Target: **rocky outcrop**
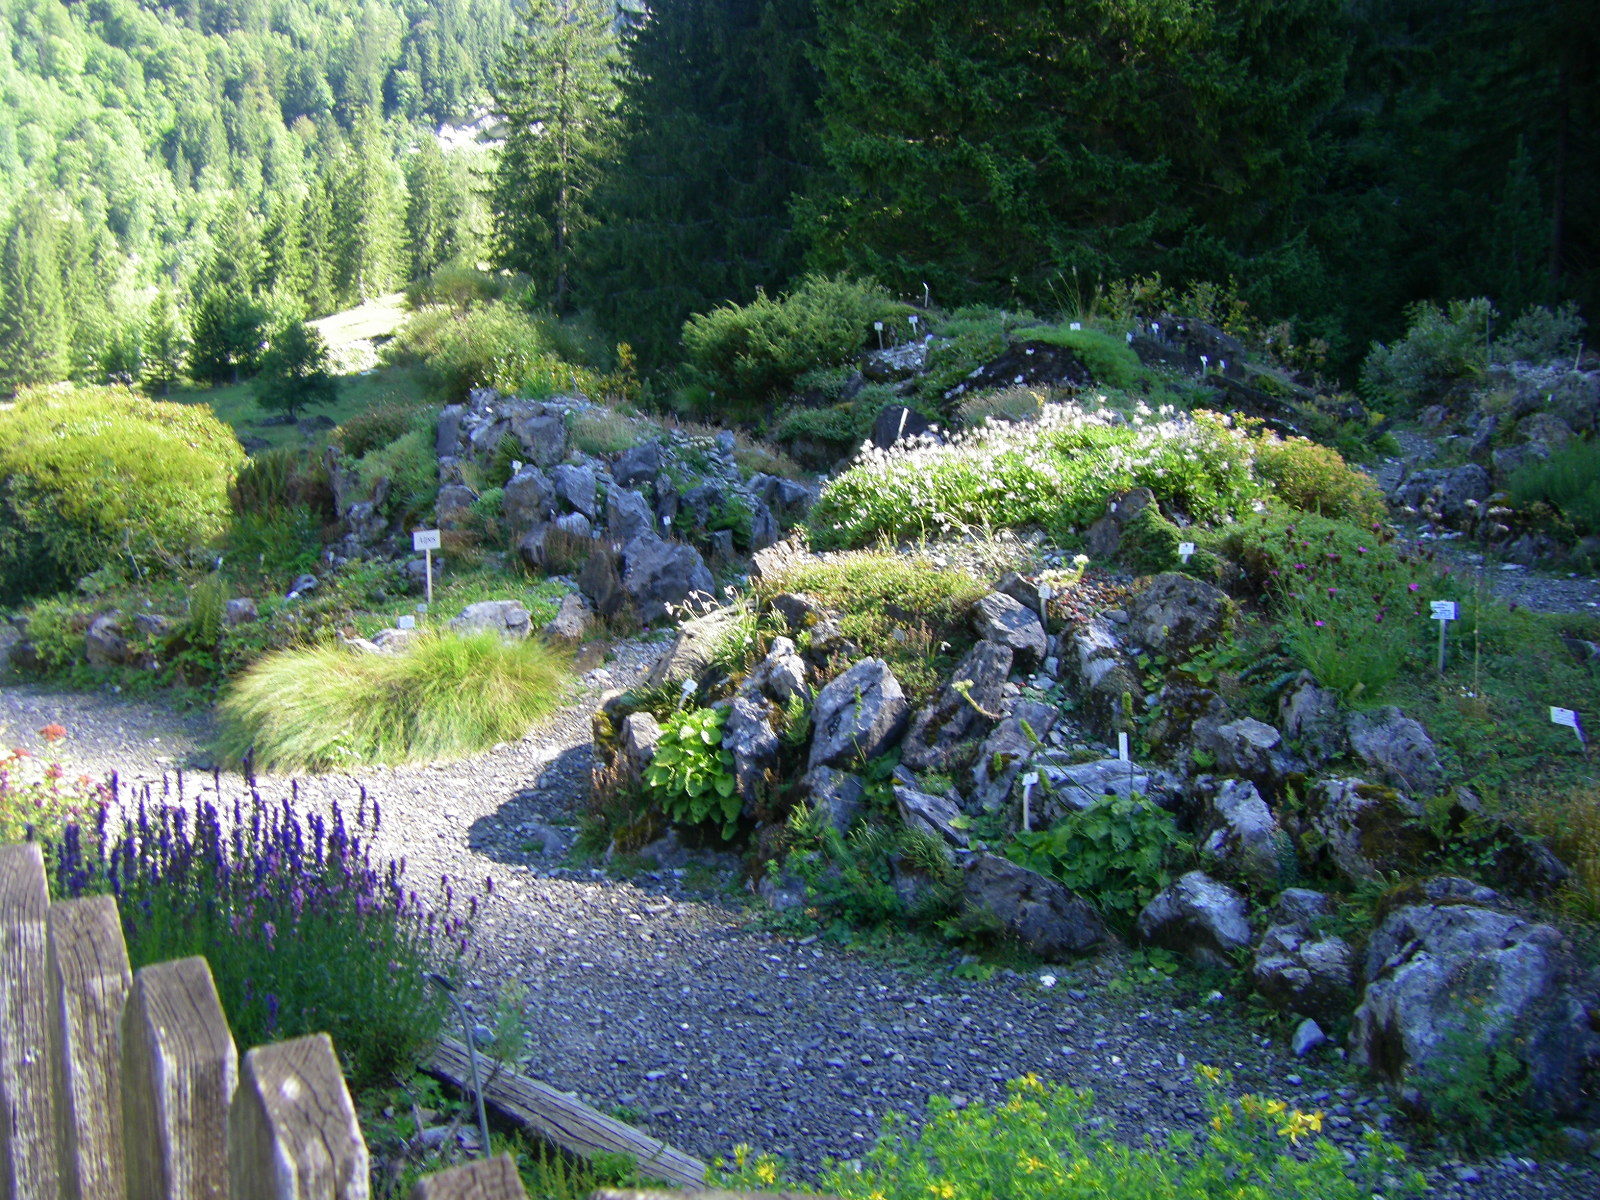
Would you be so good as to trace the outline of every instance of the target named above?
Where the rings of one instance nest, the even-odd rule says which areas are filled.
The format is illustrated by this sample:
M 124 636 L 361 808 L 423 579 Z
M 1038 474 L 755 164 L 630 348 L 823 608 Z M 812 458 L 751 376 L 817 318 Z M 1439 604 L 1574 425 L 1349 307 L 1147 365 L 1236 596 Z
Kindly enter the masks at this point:
M 1140 913 L 1135 926 L 1139 939 L 1169 950 L 1197 964 L 1218 969 L 1232 969 L 1238 956 L 1250 947 L 1251 935 L 1245 899 L 1240 893 L 1199 871 L 1190 871 L 1155 896 Z
M 861 812 L 865 793 L 865 782 L 859 775 L 819 765 L 802 776 L 800 786 L 803 798 L 815 812 L 841 833 L 846 833 Z
M 813 738 L 808 761 L 809 767 L 825 766 L 848 768 L 881 755 L 902 736 L 911 715 L 902 688 L 887 663 L 874 657 L 859 661 L 828 684 L 818 695 L 813 710 Z
M 1264 890 L 1276 889 L 1287 874 L 1291 878 L 1296 862 L 1293 845 L 1254 785 L 1245 780 L 1229 779 L 1220 782 L 1206 799 L 1201 825 L 1200 853 L 1214 863 L 1218 872 Z
M 525 639 L 531 632 L 531 617 L 528 611 L 520 602 L 513 600 L 490 600 L 471 604 L 449 622 L 448 629 L 457 634 L 467 636 L 484 632 L 492 632 L 509 641 Z
M 1385 783 L 1417 795 L 1432 795 L 1440 789 L 1443 775 L 1434 745 L 1423 726 L 1393 706 L 1351 714 L 1347 726 L 1350 744 L 1356 756 Z
M 673 606 L 682 605 L 693 595 L 709 600 L 715 588 L 715 580 L 694 547 L 669 541 L 644 533 L 627 542 L 622 549 L 622 584 L 642 622 L 647 624 L 668 615 Z
M 1053 705 L 1031 700 L 1023 700 L 1015 704 L 1007 717 L 998 723 L 982 744 L 972 771 L 973 784 L 972 802 L 986 811 L 997 811 L 1009 801 L 1016 780 L 1059 720 L 1059 711 Z
M 893 790 L 897 810 L 903 822 L 908 828 L 929 834 L 952 846 L 966 847 L 969 839 L 960 827 L 962 814 L 960 807 L 949 797 L 929 794 L 907 785 L 896 785 Z
M 1256 990 L 1275 1008 L 1313 1018 L 1328 1028 L 1348 1015 L 1355 1002 L 1355 959 L 1350 945 L 1337 936 L 1318 936 L 1302 923 L 1277 924 L 1269 928 L 1255 952 L 1252 975 Z
M 1086 953 L 1107 940 L 1105 925 L 1093 907 L 1059 883 L 998 856 L 982 852 L 971 857 L 964 866 L 963 894 L 968 907 L 989 921 L 1004 935 L 1014 937 L 1032 952 L 1050 961 Z
M 1422 823 L 1423 807 L 1410 797 L 1394 789 L 1356 779 L 1329 779 L 1320 780 L 1311 787 L 1308 797 L 1314 831 L 1319 835 L 1333 864 L 1350 882 L 1369 882 L 1392 872 L 1414 870 L 1433 848 L 1433 839 Z
M 972 738 L 983 736 L 1000 716 L 1006 682 L 1014 659 L 1011 648 L 993 641 L 980 641 L 965 655 L 938 696 L 916 714 L 902 749 L 902 763 L 917 771 L 946 770 L 962 746 Z
M 1037 612 L 1026 608 L 1011 596 L 997 591 L 980 599 L 974 606 L 973 625 L 980 638 L 1005 647 L 1010 650 L 1018 667 L 1024 671 L 1032 671 L 1042 663 L 1047 653 L 1046 633 Z
M 723 746 L 733 757 L 733 770 L 737 791 L 744 805 L 746 815 L 754 816 L 756 804 L 769 769 L 776 765 L 780 744 L 770 722 L 766 705 L 741 695 L 732 699 L 724 727 Z
M 1166 573 L 1155 576 L 1127 605 L 1130 639 L 1153 653 L 1180 657 L 1216 639 L 1226 628 L 1232 612 L 1232 603 L 1224 591 L 1184 574 Z
M 1387 915 L 1369 940 L 1363 967 L 1365 992 L 1354 1018 L 1351 1040 L 1357 1060 L 1424 1108 L 1428 1091 L 1480 1063 L 1485 1070 L 1495 1055 L 1514 1061 L 1527 1082 L 1522 1102 L 1557 1115 L 1575 1114 L 1586 1101 L 1600 1071 L 1600 1036 L 1593 1014 L 1600 1014 L 1600 998 L 1593 979 L 1586 980 L 1564 936 L 1551 925 L 1536 924 L 1497 908 L 1495 894 L 1463 880 L 1441 880 L 1421 887 Z

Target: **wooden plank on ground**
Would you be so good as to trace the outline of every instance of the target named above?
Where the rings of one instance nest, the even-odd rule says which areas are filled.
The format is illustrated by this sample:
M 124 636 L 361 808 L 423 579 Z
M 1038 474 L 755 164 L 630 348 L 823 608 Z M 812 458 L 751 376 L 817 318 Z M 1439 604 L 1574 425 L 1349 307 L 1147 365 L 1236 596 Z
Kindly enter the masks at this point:
M 410 1200 L 526 1200 L 526 1193 L 514 1163 L 509 1156 L 503 1155 L 489 1159 L 476 1161 L 446 1170 L 420 1180 L 413 1189 Z
M 36 843 L 0 846 L 0 1200 L 57 1200 L 58 1182 L 53 1070 L 48 1051 L 47 931 L 48 891 L 42 852 Z
M 244 1057 L 229 1120 L 231 1200 L 368 1200 L 370 1169 L 368 1153 L 331 1039 L 323 1033 L 250 1050 Z
M 122 1023 L 124 1121 L 129 1200 L 227 1200 L 229 1171 L 227 1143 L 228 1111 L 237 1081 L 237 1055 L 206 960 L 197 957 L 143 967 L 134 977 Z
M 642 1176 L 687 1188 L 702 1189 L 706 1171 L 706 1164 L 546 1084 L 503 1069 L 485 1084 L 485 1105 L 501 1118 L 527 1129 L 543 1140 L 586 1159 L 602 1154 L 621 1154 L 634 1158 Z M 440 1039 L 424 1070 L 467 1094 L 472 1090 L 467 1047 L 452 1039 Z
M 126 1194 L 119 1043 L 121 1017 L 132 979 L 116 900 L 110 896 L 95 896 L 54 904 L 48 914 L 48 976 L 52 1056 L 57 1086 L 60 1185 L 63 1200 L 123 1200 Z

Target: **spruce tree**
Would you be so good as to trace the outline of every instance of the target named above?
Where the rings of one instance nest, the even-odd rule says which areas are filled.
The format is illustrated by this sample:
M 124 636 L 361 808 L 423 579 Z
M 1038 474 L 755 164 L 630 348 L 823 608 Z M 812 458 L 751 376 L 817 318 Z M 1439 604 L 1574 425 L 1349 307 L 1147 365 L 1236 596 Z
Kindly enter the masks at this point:
M 661 362 L 672 352 L 685 317 L 727 301 L 748 301 L 761 287 L 776 293 L 798 270 L 802 248 L 788 215 L 793 196 L 805 186 L 816 159 L 816 71 L 808 58 L 816 42 L 812 0 L 667 0 L 655 5 L 630 44 L 630 70 L 623 81 L 617 150 L 596 191 L 596 222 L 581 255 L 582 298 L 611 328 L 630 342 L 648 364 Z
M 495 215 L 502 258 L 508 266 L 528 271 L 559 313 L 570 305 L 574 245 L 590 225 L 592 187 L 612 139 L 620 53 L 609 0 L 528 0 L 520 29 L 509 48 L 495 84 L 495 104 L 507 127 L 495 181 Z
M 0 395 L 29 384 L 53 382 L 64 378 L 69 368 L 69 334 L 66 305 L 63 297 L 58 244 L 59 222 L 43 198 L 34 194 L 23 203 L 0 248 Z
M 336 300 L 354 305 L 394 288 L 401 280 L 401 260 L 404 244 L 403 219 L 405 209 L 402 186 L 392 158 L 391 149 L 374 112 L 363 109 L 345 151 L 336 164 L 330 194 Z
M 302 321 L 291 321 L 274 335 L 268 348 L 261 356 L 256 384 L 257 404 L 270 411 L 283 412 L 294 420 L 302 407 L 330 404 L 336 400 L 336 387 L 330 372 L 327 347 L 317 330 Z
M 172 385 L 181 378 L 189 347 L 180 316 L 170 291 L 164 288 L 156 296 L 144 326 L 143 341 L 144 354 L 141 381 L 144 388 L 165 395 L 169 393 Z
M 425 136 L 406 164 L 406 232 L 411 278 L 420 280 L 467 249 L 464 225 L 468 198 L 457 174 L 433 137 Z

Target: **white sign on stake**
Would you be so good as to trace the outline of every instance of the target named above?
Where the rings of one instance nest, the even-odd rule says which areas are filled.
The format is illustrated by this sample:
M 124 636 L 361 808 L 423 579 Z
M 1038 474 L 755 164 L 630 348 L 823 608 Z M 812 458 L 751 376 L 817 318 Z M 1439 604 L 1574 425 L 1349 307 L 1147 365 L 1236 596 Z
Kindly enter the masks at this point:
M 1196 545 L 1192 542 L 1181 542 L 1178 547 L 1178 552 L 1185 565 L 1196 551 Z
M 1126 731 L 1118 733 L 1118 759 L 1125 762 L 1130 761 L 1129 742 L 1129 737 Z
M 1576 710 L 1553 706 L 1550 709 L 1550 719 L 1553 724 L 1564 726 L 1572 729 L 1580 744 L 1587 750 L 1587 741 L 1581 726 L 1579 715 Z
M 1031 832 L 1031 811 L 1030 807 L 1031 791 L 1037 784 L 1039 780 L 1038 772 L 1030 772 L 1022 777 L 1023 792 L 1021 825 L 1024 832 Z
M 426 551 L 441 549 L 441 535 L 439 530 L 415 530 L 413 534 L 413 551 Z
M 1453 621 L 1459 619 L 1458 604 L 1453 601 L 1431 601 L 1430 606 L 1431 619 L 1443 622 Z
M 1081 321 L 1080 323 L 1075 321 L 1070 323 L 1069 328 L 1072 331 L 1081 331 L 1082 327 Z

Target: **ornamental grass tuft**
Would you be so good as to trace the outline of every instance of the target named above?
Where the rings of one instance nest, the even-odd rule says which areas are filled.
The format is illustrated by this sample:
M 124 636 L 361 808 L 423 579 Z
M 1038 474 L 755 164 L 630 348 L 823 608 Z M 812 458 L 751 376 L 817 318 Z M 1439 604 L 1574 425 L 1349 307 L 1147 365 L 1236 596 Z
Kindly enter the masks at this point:
M 572 677 L 569 657 L 536 638 L 509 644 L 490 632 L 464 637 L 428 632 L 399 654 L 356 653 L 339 645 L 294 649 L 266 656 L 230 684 L 219 703 L 219 749 L 228 761 L 240 762 L 250 753 L 257 768 L 274 771 L 318 771 L 365 763 L 399 763 L 461 757 L 522 736 L 557 709 Z

